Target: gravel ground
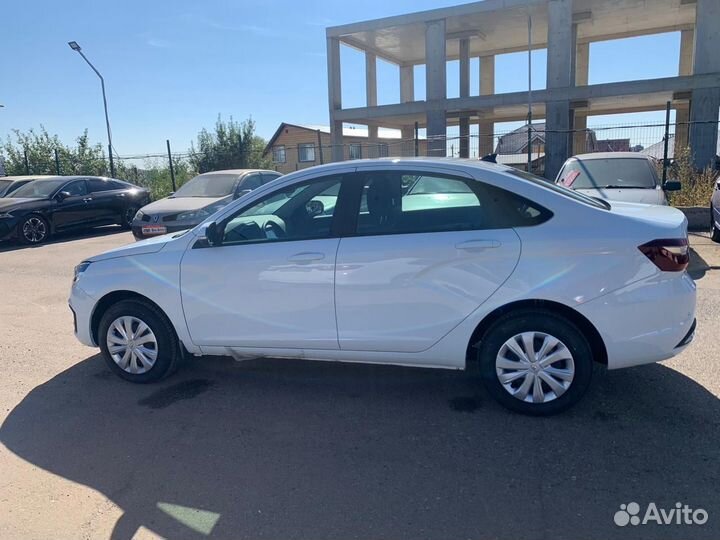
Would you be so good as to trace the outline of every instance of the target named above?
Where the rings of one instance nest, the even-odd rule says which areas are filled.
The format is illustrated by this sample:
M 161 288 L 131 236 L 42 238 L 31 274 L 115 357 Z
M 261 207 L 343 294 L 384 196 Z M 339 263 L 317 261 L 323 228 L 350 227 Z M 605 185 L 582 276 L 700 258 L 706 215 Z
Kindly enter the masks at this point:
M 110 229 L 89 238 L 64 237 L 54 243 L 30 249 L 0 244 L 0 358 L 4 366 L 0 385 L 0 539 L 151 538 L 362 538 L 605 539 L 620 538 L 720 538 L 720 502 L 718 452 L 720 445 L 720 357 L 717 327 L 720 320 L 720 247 L 703 235 L 693 234 L 693 274 L 698 284 L 698 328 L 696 342 L 680 356 L 662 364 L 611 372 L 597 368 L 591 390 L 581 404 L 562 416 L 530 419 L 500 409 L 466 373 L 280 360 L 237 362 L 223 358 L 199 359 L 171 378 L 157 385 L 135 386 L 112 376 L 94 350 L 78 344 L 72 334 L 72 319 L 66 304 L 73 266 L 87 256 L 132 241 L 131 235 Z M 678 502 L 708 511 L 706 525 L 614 525 L 613 514 L 630 501 L 670 509 Z

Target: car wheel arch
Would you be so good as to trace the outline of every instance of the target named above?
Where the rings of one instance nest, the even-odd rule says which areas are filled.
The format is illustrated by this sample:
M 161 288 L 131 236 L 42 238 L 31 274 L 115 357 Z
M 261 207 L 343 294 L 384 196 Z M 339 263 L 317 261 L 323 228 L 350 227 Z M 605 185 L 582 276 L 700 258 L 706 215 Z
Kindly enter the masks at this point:
M 505 315 L 515 310 L 524 309 L 542 310 L 562 316 L 576 325 L 586 338 L 592 350 L 594 361 L 607 366 L 608 358 L 606 346 L 599 332 L 591 322 L 583 315 L 569 306 L 553 301 L 541 299 L 526 299 L 509 303 L 499 307 L 484 317 L 476 327 L 469 340 L 466 353 L 466 369 L 474 371 L 477 367 L 477 346 L 495 322 Z

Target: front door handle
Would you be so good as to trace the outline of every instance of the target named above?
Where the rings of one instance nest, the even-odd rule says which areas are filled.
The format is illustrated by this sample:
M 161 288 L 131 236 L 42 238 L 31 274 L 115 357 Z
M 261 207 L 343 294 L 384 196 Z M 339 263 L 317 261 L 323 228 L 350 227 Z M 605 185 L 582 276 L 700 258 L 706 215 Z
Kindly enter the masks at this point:
M 291 256 L 286 260 L 297 263 L 308 263 L 317 261 L 325 259 L 325 254 L 317 252 L 302 252 Z
M 90 202 L 94 199 L 91 197 L 85 197 L 84 199 L 83 197 L 83 202 Z
M 486 240 L 470 240 L 458 243 L 455 245 L 456 249 L 472 251 L 475 250 L 482 250 L 496 248 L 500 247 L 502 243 L 496 240 Z

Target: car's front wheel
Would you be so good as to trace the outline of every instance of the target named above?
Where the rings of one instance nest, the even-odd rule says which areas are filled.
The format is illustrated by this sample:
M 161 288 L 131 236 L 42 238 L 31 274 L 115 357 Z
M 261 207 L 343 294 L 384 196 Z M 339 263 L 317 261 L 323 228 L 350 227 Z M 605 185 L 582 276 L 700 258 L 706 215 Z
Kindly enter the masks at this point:
M 712 204 L 710 208 L 711 216 L 711 228 L 712 232 L 711 237 L 712 241 L 717 242 L 715 243 L 720 243 L 720 229 L 717 228 L 715 222 L 714 210 Z
M 157 381 L 173 372 L 181 355 L 181 349 L 172 325 L 162 311 L 149 302 L 131 299 L 118 302 L 109 308 L 101 318 L 98 330 L 98 341 L 105 360 L 111 370 L 126 380 L 137 383 L 145 383 Z
M 48 222 L 41 215 L 33 214 L 24 218 L 18 225 L 17 233 L 19 238 L 23 243 L 31 245 L 39 244 L 47 240 L 49 236 L 50 230 Z
M 531 415 L 549 415 L 558 413 L 570 407 L 580 399 L 588 388 L 592 374 L 593 354 L 587 340 L 577 326 L 564 317 L 553 312 L 542 310 L 523 310 L 504 315 L 489 328 L 480 342 L 478 350 L 481 376 L 487 389 L 496 400 L 513 411 Z

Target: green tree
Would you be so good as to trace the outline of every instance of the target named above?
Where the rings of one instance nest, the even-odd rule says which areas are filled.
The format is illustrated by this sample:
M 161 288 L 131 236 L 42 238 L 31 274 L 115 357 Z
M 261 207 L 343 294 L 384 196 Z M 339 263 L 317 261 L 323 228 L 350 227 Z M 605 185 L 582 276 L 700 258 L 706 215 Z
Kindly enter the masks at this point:
M 86 130 L 77 138 L 75 147 L 70 147 L 62 144 L 57 135 L 50 135 L 44 127 L 40 126 L 39 133 L 32 129 L 27 132 L 13 130 L 14 139 L 9 136 L 0 146 L 0 153 L 5 159 L 5 167 L 7 175 L 25 175 L 28 168 L 30 174 L 57 174 L 57 165 L 55 161 L 55 151 L 57 151 L 60 170 L 60 174 L 67 175 L 85 174 L 90 175 L 105 175 L 108 171 L 107 162 L 100 144 L 91 144 Z M 24 161 L 27 154 L 27 169 Z
M 230 118 L 229 122 L 224 122 L 219 115 L 214 130 L 210 132 L 204 128 L 199 133 L 197 137 L 197 147 L 191 143 L 189 162 L 200 173 L 211 171 L 227 169 L 260 168 L 269 168 L 271 164 L 270 157 L 263 157 L 264 140 L 255 134 L 255 123 L 251 118 L 240 123 Z

